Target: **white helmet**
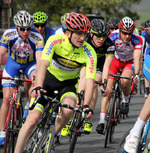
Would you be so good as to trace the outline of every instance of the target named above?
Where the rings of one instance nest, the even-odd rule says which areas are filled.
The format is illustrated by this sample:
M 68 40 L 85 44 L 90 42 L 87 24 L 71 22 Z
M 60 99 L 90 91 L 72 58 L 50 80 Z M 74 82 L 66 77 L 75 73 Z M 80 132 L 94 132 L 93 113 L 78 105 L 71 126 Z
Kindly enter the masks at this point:
M 33 24 L 33 18 L 29 13 L 29 12 L 22 10 L 20 11 L 15 15 L 13 19 L 14 23 L 17 27 L 31 27 Z

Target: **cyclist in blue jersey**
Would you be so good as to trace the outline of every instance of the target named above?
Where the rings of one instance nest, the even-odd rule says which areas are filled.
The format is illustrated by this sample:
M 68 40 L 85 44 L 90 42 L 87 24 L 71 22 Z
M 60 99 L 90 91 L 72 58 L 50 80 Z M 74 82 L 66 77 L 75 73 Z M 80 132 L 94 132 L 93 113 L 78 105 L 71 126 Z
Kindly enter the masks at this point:
M 0 44 L 0 65 L 3 58 L 7 51 L 9 50 L 9 54 L 7 62 L 5 68 L 3 72 L 3 76 L 10 77 L 14 77 L 19 75 L 19 70 L 23 70 L 25 74 L 25 76 L 29 79 L 33 79 L 33 75 L 35 75 L 36 65 L 37 63 L 37 68 L 44 46 L 44 42 L 43 38 L 35 29 L 31 28 L 33 24 L 33 20 L 31 15 L 26 11 L 22 10 L 17 13 L 13 18 L 15 26 L 5 31 L 1 39 Z M 11 94 L 15 85 L 13 84 L 15 83 L 10 80 L 2 80 L 3 94 L 3 102 L 1 106 L 0 113 L 0 145 L 2 146 L 4 145 L 5 135 L 5 127 L 6 119 L 9 107 L 9 104 L 10 92 Z M 29 101 L 29 96 L 28 99 Z
M 55 30 L 47 26 L 46 26 L 48 18 L 47 14 L 43 12 L 36 12 L 33 14 L 33 18 L 34 24 L 33 26 L 35 29 L 36 30 L 42 35 L 44 39 L 44 43 L 46 43 L 47 39 L 56 32 L 55 31 Z M 25 120 L 28 114 L 29 110 L 28 111 L 29 106 L 29 102 L 27 102 L 25 106 L 24 113 L 24 117 L 23 115 L 24 120 Z M 26 85 L 28 85 L 27 81 L 25 84 Z
M 44 37 L 45 44 L 47 40 L 50 36 L 55 34 L 55 30 L 47 26 L 47 22 L 48 18 L 47 14 L 43 12 L 35 12 L 33 15 L 33 19 L 34 23 L 33 27 Z
M 126 138 L 126 140 L 124 146 L 125 151 L 129 153 L 137 153 L 138 151 L 138 146 L 140 142 L 140 140 L 141 134 L 146 123 L 150 116 L 150 94 L 149 94 L 146 99 L 143 107 L 133 127 L 130 131 L 129 135 Z M 150 61 L 149 63 L 150 59 L 150 55 L 148 54 L 145 59 L 143 65 L 143 73 L 147 80 L 150 81 Z
M 55 34 L 64 34 L 62 27 L 62 25 L 60 26 L 55 29 Z M 69 15 L 69 13 L 65 13 L 65 14 L 61 16 L 61 24 L 63 24 L 65 20 Z
M 146 55 L 150 53 L 150 20 L 146 20 L 148 21 L 145 21 L 145 31 L 142 32 L 141 37 L 142 35 L 145 39 L 146 43 L 144 53 L 144 60 L 146 56 Z M 149 88 L 150 84 L 149 81 L 145 78 L 144 77 L 145 85 L 145 97 L 146 99 L 149 93 L 150 93 L 150 89 Z

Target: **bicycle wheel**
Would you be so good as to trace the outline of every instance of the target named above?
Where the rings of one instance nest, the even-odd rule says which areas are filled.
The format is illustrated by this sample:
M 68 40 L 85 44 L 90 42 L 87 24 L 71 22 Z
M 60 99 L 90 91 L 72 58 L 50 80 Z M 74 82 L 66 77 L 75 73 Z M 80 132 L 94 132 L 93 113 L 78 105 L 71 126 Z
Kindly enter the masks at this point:
M 110 135 L 110 132 L 112 128 L 112 121 L 111 121 L 113 114 L 114 110 L 114 106 L 116 99 L 116 94 L 114 93 L 113 97 L 109 106 L 108 113 L 107 112 L 107 117 L 109 117 L 109 119 L 107 120 L 105 132 L 105 140 L 104 147 L 106 148 L 108 143 L 108 139 Z
M 81 115 L 83 114 L 79 113 L 78 113 L 73 120 L 74 120 L 74 122 L 72 128 L 71 126 L 72 130 L 70 137 L 70 140 L 69 153 L 73 153 L 74 151 L 78 136 L 78 131 L 81 125 Z
M 126 153 L 126 151 L 124 149 L 124 145 L 126 137 L 129 135 L 130 131 L 130 129 L 127 131 L 126 132 L 123 136 L 119 142 L 119 144 L 117 145 L 115 153 Z
M 37 150 L 36 149 L 35 153 L 54 153 L 55 151 L 54 141 L 55 135 L 55 126 L 53 125 L 49 125 L 51 126 L 47 127 L 43 133 L 39 142 L 37 145 L 38 145 Z
M 13 127 L 14 125 L 14 123 L 13 116 L 14 118 L 13 114 L 14 116 L 13 111 L 13 107 L 14 103 L 13 100 L 10 104 L 8 113 L 6 123 L 6 132 L 4 146 L 4 153 L 14 153 L 15 143 L 16 139 L 15 141 L 15 137 L 13 131 L 14 127 Z

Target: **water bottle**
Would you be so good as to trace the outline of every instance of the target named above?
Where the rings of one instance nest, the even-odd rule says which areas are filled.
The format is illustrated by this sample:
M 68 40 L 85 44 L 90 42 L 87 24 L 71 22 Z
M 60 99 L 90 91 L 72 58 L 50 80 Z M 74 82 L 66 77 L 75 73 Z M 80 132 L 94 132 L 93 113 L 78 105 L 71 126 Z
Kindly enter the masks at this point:
M 149 143 L 144 150 L 143 153 L 150 153 L 150 143 Z

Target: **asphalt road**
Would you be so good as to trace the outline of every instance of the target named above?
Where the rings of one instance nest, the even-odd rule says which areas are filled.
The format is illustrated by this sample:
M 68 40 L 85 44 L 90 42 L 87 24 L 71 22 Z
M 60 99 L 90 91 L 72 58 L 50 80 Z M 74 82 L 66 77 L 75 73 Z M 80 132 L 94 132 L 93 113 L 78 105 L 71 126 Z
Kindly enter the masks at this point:
M 120 139 L 127 130 L 131 127 L 132 127 L 136 120 L 144 103 L 145 100 L 144 95 L 140 95 L 139 92 L 131 99 L 130 108 L 129 117 L 125 117 L 127 118 L 121 120 L 121 123 L 116 126 L 115 130 L 114 139 L 113 143 L 109 144 L 108 143 L 108 148 L 104 148 L 104 141 L 105 137 L 106 136 L 97 134 L 96 130 L 95 129 L 99 121 L 100 103 L 101 99 L 101 95 L 99 92 L 99 96 L 96 107 L 93 120 L 92 119 L 93 127 L 93 132 L 88 135 L 83 134 L 82 136 L 78 138 L 74 153 L 114 153 L 116 146 Z M 68 153 L 69 143 L 69 138 L 68 136 L 66 137 L 62 137 L 61 140 L 61 144 L 56 146 L 56 150 L 55 153 Z M 0 153 L 3 153 L 3 149 L 0 149 Z M 0 99 L 0 104 L 2 100 L 3 99 Z

